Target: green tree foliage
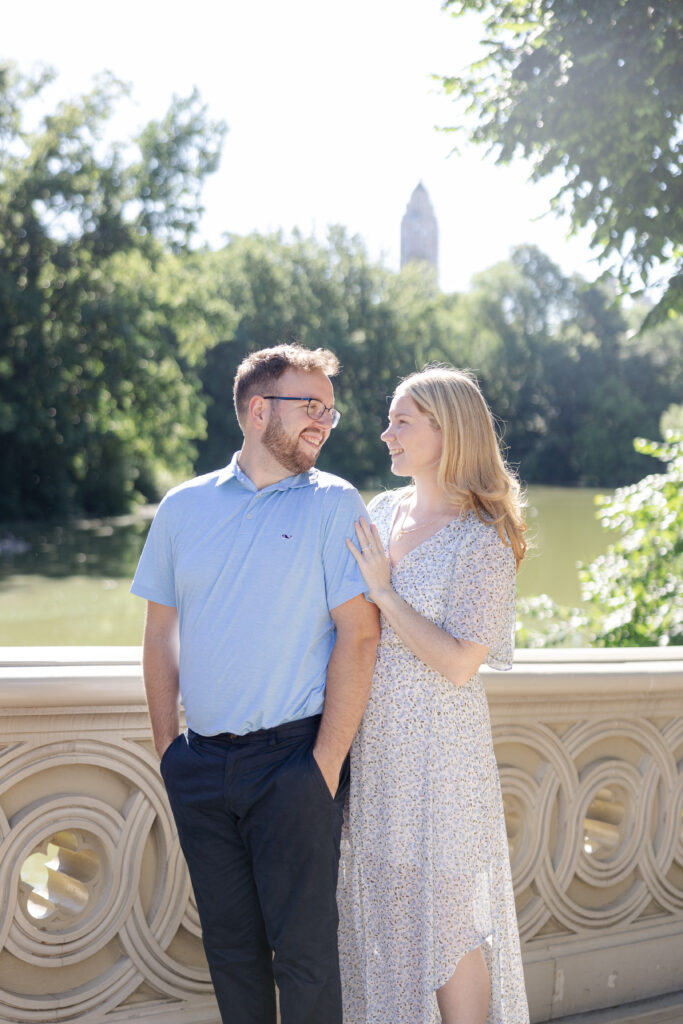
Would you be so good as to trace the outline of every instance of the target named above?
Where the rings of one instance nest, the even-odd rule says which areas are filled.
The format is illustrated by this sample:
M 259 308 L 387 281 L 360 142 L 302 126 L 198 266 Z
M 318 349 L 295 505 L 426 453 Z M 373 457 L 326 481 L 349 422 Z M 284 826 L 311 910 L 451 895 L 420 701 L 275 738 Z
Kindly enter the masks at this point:
M 670 268 L 668 290 L 647 325 L 683 307 L 683 169 L 681 155 L 681 83 L 683 79 L 683 6 L 676 0 L 518 0 L 445 0 L 443 6 L 456 16 L 473 11 L 485 15 L 485 56 L 460 75 L 443 79 L 445 89 L 464 102 L 476 119 L 470 137 L 497 150 L 497 162 L 508 162 L 519 154 L 531 161 L 533 181 L 559 172 L 564 179 L 552 202 L 555 210 L 568 212 L 575 230 L 592 224 L 592 242 L 603 258 L 617 257 L 621 281 L 626 287 L 638 271 L 646 283 L 662 264 Z
M 59 104 L 53 112 L 42 116 L 34 131 L 26 125 L 32 104 L 52 78 L 48 72 L 36 80 L 22 79 L 7 65 L 0 69 L 0 467 L 5 486 L 0 497 L 0 517 L 52 516 L 70 511 L 111 512 L 125 509 L 136 491 L 151 495 L 158 470 L 188 472 L 194 452 L 192 440 L 203 432 L 202 408 L 197 371 L 198 342 L 208 329 L 206 315 L 196 307 L 202 288 L 193 265 L 176 254 L 184 247 L 201 214 L 198 191 L 202 178 L 216 166 L 224 127 L 209 122 L 197 96 L 175 100 L 163 122 L 147 125 L 134 147 L 103 146 L 99 138 L 124 87 L 106 75 L 87 96 Z
M 294 339 L 307 346 L 331 348 L 340 359 L 344 370 L 335 384 L 337 404 L 344 418 L 321 454 L 320 465 L 365 485 L 387 478 L 387 460 L 378 436 L 386 422 L 388 400 L 399 377 L 409 373 L 431 358 L 459 359 L 452 317 L 444 312 L 449 303 L 438 291 L 433 275 L 425 268 L 412 265 L 397 275 L 371 263 L 359 238 L 350 238 L 342 228 L 332 228 L 326 244 L 298 236 L 287 242 L 280 235 L 234 238 L 221 252 L 204 254 L 205 265 L 212 267 L 220 292 L 237 312 L 238 321 L 233 333 L 208 353 L 202 377 L 210 405 L 207 413 L 208 437 L 200 446 L 199 470 L 207 470 L 222 464 L 242 440 L 232 407 L 232 382 L 237 365 L 246 354 L 259 348 Z
M 608 551 L 580 572 L 583 599 L 587 600 L 597 619 L 597 626 L 591 638 L 595 646 L 639 646 L 683 644 L 683 478 L 683 435 L 669 434 L 664 444 L 637 439 L 634 447 L 643 454 L 653 456 L 667 464 L 667 473 L 650 475 L 631 487 L 619 489 L 612 498 L 602 498 L 599 503 L 599 519 L 607 529 L 618 533 L 619 538 Z
M 610 487 L 639 479 L 645 469 L 645 459 L 632 448 L 632 437 L 640 430 L 656 434 L 660 412 L 680 394 L 682 333 L 678 322 L 665 325 L 639 338 L 616 304 L 614 294 L 607 284 L 588 285 L 579 278 L 567 279 L 555 264 L 535 247 L 523 246 L 514 251 L 510 260 L 479 275 L 459 305 L 459 329 L 468 342 L 470 363 L 479 373 L 489 402 L 505 426 L 505 439 L 511 460 L 518 464 L 526 482 Z M 662 345 L 662 335 L 667 335 L 669 345 Z
M 670 432 L 683 435 L 683 405 L 671 405 L 662 415 L 661 419 L 662 433 Z
M 616 486 L 641 478 L 647 461 L 632 449 L 632 437 L 640 430 L 656 432 L 660 413 L 680 395 L 681 329 L 675 321 L 640 337 L 615 304 L 613 289 L 568 278 L 539 250 L 523 246 L 509 260 L 476 277 L 471 291 L 464 295 L 442 295 L 429 269 L 415 264 L 395 275 L 370 262 L 361 242 L 335 227 L 326 243 L 300 237 L 285 241 L 281 235 L 235 238 L 220 252 L 201 252 L 194 256 L 208 296 L 220 297 L 236 312 L 236 325 L 226 326 L 220 343 L 208 351 L 201 376 L 208 401 L 208 436 L 200 444 L 199 471 L 222 465 L 242 441 L 230 400 L 235 368 L 249 351 L 294 338 L 311 347 L 329 347 L 338 354 L 344 367 L 335 389 L 344 420 L 323 451 L 320 463 L 365 487 L 390 481 L 386 456 L 378 437 L 386 420 L 387 400 L 398 378 L 433 360 L 474 368 L 502 425 L 509 456 L 527 482 Z
M 552 646 L 581 639 L 596 647 L 662 646 L 683 644 L 683 470 L 683 432 L 666 432 L 665 442 L 652 442 L 637 438 L 633 446 L 643 455 L 654 457 L 666 464 L 666 472 L 647 476 L 634 485 L 618 489 L 613 497 L 597 498 L 599 517 L 603 526 L 619 536 L 604 554 L 581 568 L 579 574 L 584 604 L 581 609 L 567 609 L 554 604 L 546 595 L 520 603 L 520 611 L 532 624 L 520 630 L 522 646 Z
M 474 368 L 503 427 L 510 458 L 527 482 L 617 486 L 642 477 L 644 455 L 633 453 L 630 439 L 640 432 L 654 436 L 660 412 L 679 399 L 683 386 L 682 326 L 675 319 L 639 334 L 644 309 L 621 312 L 609 287 L 566 278 L 540 250 L 522 246 L 506 261 L 478 276 L 467 295 L 443 295 L 429 267 L 412 264 L 396 274 L 370 260 L 361 242 L 337 226 L 323 243 L 297 235 L 233 237 L 220 251 L 187 248 L 198 218 L 200 181 L 216 164 L 223 128 L 209 122 L 197 96 L 174 101 L 166 118 L 148 126 L 132 144 L 104 146 L 99 139 L 123 87 L 107 76 L 86 97 L 60 105 L 32 130 L 25 125 L 50 76 L 29 82 L 5 68 L 0 75 L 0 464 L 4 485 L 0 498 L 0 519 L 57 516 L 73 511 L 113 514 L 141 496 L 152 500 L 172 478 L 221 466 L 242 441 L 232 407 L 232 382 L 237 365 L 249 351 L 290 339 L 335 350 L 344 368 L 335 388 L 343 419 L 322 454 L 320 464 L 366 487 L 392 481 L 380 435 L 396 380 L 432 360 Z

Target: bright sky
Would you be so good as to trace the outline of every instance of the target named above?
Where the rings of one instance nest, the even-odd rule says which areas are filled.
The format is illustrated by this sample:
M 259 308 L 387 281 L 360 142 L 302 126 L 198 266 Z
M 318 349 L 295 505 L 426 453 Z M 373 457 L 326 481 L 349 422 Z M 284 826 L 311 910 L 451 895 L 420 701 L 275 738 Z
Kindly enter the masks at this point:
M 456 20 L 440 10 L 439 0 L 287 0 L 193 0 L 118 0 L 115 6 L 86 0 L 33 0 L 4 5 L 0 38 L 0 58 L 15 60 L 24 71 L 44 62 L 59 70 L 55 93 L 61 98 L 88 90 L 94 74 L 106 68 L 133 85 L 131 101 L 121 104 L 115 131 L 124 139 L 147 121 L 164 115 L 173 94 L 187 95 L 196 84 L 214 119 L 224 119 L 229 127 L 219 171 L 206 182 L 202 238 L 218 247 L 223 232 L 242 234 L 295 228 L 324 239 L 328 224 L 339 223 L 363 237 L 371 256 L 398 270 L 401 219 L 413 189 L 421 179 L 433 202 L 440 229 L 440 285 L 446 291 L 467 289 L 471 275 L 507 257 L 512 245 L 536 243 L 566 271 L 597 277 L 587 238 L 567 240 L 568 224 L 547 213 L 551 184 L 527 185 L 528 166 L 520 162 L 509 168 L 497 168 L 482 149 L 466 147 L 460 156 L 449 156 L 455 139 L 434 129 L 454 122 L 455 109 L 430 76 L 455 73 L 477 57 L 478 20 Z

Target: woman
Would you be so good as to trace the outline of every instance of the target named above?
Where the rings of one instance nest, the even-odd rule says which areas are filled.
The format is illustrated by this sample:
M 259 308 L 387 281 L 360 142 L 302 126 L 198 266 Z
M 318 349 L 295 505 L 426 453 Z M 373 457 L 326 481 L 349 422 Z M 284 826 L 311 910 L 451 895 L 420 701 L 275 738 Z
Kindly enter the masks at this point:
M 390 451 L 392 473 L 413 478 L 410 486 L 378 495 L 368 507 L 374 523 L 357 524 L 358 548 L 347 541 L 381 613 L 382 629 L 370 701 L 352 749 L 352 779 L 339 879 L 340 941 L 345 1024 L 525 1024 L 528 1020 L 502 804 L 485 693 L 477 671 L 482 663 L 504 670 L 512 666 L 515 574 L 526 548 L 518 483 L 503 462 L 489 409 L 471 374 L 447 368 L 431 366 L 401 382 L 391 402 L 388 427 L 381 436 Z

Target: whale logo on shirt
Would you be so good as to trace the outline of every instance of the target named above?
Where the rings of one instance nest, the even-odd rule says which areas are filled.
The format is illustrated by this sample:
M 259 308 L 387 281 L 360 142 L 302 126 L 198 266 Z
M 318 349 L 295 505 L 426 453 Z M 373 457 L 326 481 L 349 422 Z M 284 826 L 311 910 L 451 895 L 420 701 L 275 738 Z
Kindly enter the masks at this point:
M 287 533 L 283 533 L 281 534 L 282 538 L 287 540 L 292 539 L 292 536 L 294 535 L 285 534 Z

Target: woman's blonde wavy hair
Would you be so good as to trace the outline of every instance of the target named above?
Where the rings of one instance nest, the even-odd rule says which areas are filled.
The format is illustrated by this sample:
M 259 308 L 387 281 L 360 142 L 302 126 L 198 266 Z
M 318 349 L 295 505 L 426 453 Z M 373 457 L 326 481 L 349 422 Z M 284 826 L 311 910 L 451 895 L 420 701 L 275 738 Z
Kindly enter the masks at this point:
M 438 482 L 444 493 L 463 512 L 473 510 L 480 520 L 495 525 L 503 543 L 511 547 L 519 567 L 528 547 L 524 537 L 527 528 L 523 516 L 524 501 L 519 482 L 504 460 L 493 417 L 472 372 L 436 364 L 408 376 L 399 383 L 395 394 L 408 394 L 423 414 L 427 415 L 432 425 L 441 430 L 443 446 L 438 471 Z

